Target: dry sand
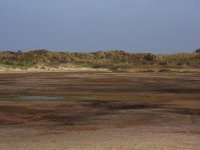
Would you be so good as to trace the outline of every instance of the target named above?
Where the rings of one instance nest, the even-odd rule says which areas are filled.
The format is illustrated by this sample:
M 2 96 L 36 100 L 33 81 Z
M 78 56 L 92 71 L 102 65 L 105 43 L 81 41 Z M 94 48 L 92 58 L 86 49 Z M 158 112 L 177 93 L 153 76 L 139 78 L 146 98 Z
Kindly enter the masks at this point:
M 48 66 L 41 64 L 40 64 L 33 67 L 25 68 L 14 68 L 6 66 L 0 66 L 0 73 L 16 73 L 33 72 L 112 72 L 111 70 L 104 68 L 95 68 L 83 67 L 79 67 L 69 64 L 61 65 L 56 67 Z M 179 68 L 181 69 L 175 68 L 170 68 L 166 69 L 158 68 L 131 68 L 127 69 L 121 68 L 123 69 L 118 69 L 117 72 L 127 72 L 131 73 L 146 72 L 177 72 L 182 73 L 186 72 L 195 73 L 200 73 L 200 69 L 198 68 Z
M 28 72 L 112 72 L 108 69 L 100 68 L 95 69 L 95 68 L 82 67 L 68 66 L 70 67 L 66 66 L 68 67 L 62 66 L 56 67 L 42 66 L 32 67 L 24 69 L 22 68 L 16 68 L 6 67 L 0 66 L 0 73 L 18 73 L 23 72 L 21 73 Z
M 21 128 L 15 129 L 1 128 L 0 137 L 0 149 L 3 150 L 199 150 L 200 146 L 200 131 L 197 133 L 191 132 L 194 130 L 194 126 L 182 127 L 173 127 L 165 126 L 161 127 L 153 126 L 138 126 L 130 128 L 126 128 L 92 131 L 70 131 L 63 133 L 57 133 L 41 134 L 40 132 L 29 129 L 25 129 Z M 200 129 L 199 127 L 196 127 L 196 129 Z

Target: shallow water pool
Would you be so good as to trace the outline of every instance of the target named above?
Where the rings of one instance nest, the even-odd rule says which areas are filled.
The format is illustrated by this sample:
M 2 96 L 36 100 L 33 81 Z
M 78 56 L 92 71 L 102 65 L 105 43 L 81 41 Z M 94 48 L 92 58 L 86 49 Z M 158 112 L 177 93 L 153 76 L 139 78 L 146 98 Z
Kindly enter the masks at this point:
M 22 96 L 21 99 L 26 100 L 60 100 L 64 98 L 65 97 L 59 96 L 32 96 L 28 95 L 30 96 Z

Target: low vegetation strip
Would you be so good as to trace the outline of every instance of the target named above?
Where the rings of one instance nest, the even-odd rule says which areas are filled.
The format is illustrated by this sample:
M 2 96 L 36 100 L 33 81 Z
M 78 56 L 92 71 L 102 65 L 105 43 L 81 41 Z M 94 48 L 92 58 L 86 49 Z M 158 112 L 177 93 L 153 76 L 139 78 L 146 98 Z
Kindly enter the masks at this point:
M 121 50 L 112 50 L 92 52 L 55 52 L 44 49 L 38 50 L 20 51 L 0 51 L 0 69 L 4 68 L 19 70 L 27 70 L 31 68 L 37 70 L 65 70 L 65 68 L 73 68 L 77 69 L 79 68 L 106 69 L 114 71 L 139 72 L 141 71 L 146 72 L 155 71 L 159 71 L 163 72 L 166 71 L 183 70 L 181 71 L 189 70 L 196 71 L 200 69 L 200 48 L 191 53 L 186 53 L 164 54 L 139 53 L 128 52 Z

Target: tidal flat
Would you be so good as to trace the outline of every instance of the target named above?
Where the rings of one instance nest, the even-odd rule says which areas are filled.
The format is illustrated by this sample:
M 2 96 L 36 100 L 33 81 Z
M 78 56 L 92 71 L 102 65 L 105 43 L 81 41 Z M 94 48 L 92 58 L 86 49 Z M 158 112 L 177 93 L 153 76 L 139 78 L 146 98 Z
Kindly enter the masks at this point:
M 103 150 L 129 150 L 164 149 L 169 150 L 186 149 L 197 150 L 200 146 L 200 73 L 194 73 L 124 73 L 82 72 L 52 72 L 30 73 L 0 73 L 0 149 L 5 150 L 26 150 L 30 149 L 35 150 Z

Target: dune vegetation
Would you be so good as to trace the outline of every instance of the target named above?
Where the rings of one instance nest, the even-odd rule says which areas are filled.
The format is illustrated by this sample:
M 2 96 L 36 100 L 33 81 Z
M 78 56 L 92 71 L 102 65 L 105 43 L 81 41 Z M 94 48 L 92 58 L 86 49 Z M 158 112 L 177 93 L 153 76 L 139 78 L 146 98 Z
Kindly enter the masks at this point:
M 103 68 L 108 69 L 114 71 L 130 72 L 141 71 L 169 71 L 174 69 L 177 70 L 192 69 L 196 69 L 196 70 L 200 69 L 200 49 L 195 50 L 194 52 L 188 53 L 161 54 L 142 53 L 138 53 L 128 52 L 121 50 L 112 50 L 92 52 L 62 52 L 50 51 L 45 49 L 36 50 L 22 51 L 21 50 L 15 51 L 0 51 L 0 66 L 8 68 L 18 68 L 26 70 L 31 67 L 36 68 L 45 69 L 45 67 L 51 67 L 58 68 L 61 66 L 68 67 L 72 66 L 78 68 L 85 67 L 98 69 L 96 68 Z

